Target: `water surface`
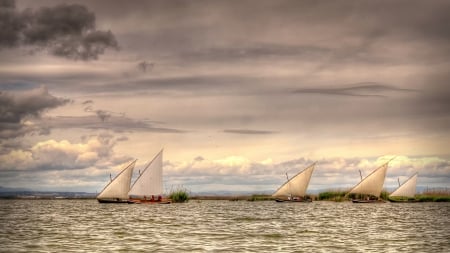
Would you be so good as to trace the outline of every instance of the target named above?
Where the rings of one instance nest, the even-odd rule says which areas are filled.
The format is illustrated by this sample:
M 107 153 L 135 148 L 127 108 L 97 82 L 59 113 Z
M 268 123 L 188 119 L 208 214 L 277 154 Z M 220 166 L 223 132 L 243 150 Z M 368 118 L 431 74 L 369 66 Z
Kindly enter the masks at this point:
M 204 252 L 450 252 L 450 203 L 370 204 L 356 204 L 345 202 L 280 203 L 270 201 L 258 202 L 236 201 L 192 201 L 182 204 L 158 205 L 98 204 L 95 200 L 0 200 L 0 252 L 109 252 L 114 251 L 131 252 L 181 252 L 185 251 Z

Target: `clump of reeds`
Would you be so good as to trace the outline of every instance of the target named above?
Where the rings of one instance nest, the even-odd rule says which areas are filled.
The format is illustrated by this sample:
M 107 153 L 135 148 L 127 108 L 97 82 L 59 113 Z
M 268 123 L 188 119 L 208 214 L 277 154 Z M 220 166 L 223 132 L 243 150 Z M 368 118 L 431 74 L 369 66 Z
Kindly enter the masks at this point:
M 171 191 L 169 195 L 169 197 L 173 203 L 179 203 L 188 202 L 189 198 L 189 193 L 187 189 L 185 188 L 180 187 L 176 189 Z
M 447 188 L 439 188 L 435 189 L 428 189 L 426 190 L 421 194 L 416 195 L 416 199 L 421 202 L 450 202 L 450 190 Z

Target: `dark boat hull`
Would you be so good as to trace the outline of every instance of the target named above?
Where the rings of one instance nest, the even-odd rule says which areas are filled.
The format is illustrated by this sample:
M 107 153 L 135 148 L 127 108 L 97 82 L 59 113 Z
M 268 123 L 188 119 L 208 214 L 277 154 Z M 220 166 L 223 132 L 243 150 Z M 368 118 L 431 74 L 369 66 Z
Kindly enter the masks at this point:
M 352 199 L 352 202 L 355 203 L 385 203 L 385 201 L 383 200 L 368 200 L 356 199 Z
M 120 200 L 110 199 L 97 199 L 99 203 L 108 204 L 126 204 L 131 202 L 128 200 L 124 200 L 118 199 Z

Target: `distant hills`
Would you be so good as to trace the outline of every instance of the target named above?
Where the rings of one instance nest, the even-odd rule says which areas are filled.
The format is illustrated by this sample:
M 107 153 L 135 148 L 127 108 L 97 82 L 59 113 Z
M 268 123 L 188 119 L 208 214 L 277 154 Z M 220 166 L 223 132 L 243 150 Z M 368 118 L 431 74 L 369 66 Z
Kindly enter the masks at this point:
M 69 192 L 47 191 L 35 191 L 30 189 L 24 188 L 12 188 L 4 187 L 0 186 L 0 198 L 25 198 L 29 199 L 38 198 L 95 198 L 96 193 L 77 192 Z

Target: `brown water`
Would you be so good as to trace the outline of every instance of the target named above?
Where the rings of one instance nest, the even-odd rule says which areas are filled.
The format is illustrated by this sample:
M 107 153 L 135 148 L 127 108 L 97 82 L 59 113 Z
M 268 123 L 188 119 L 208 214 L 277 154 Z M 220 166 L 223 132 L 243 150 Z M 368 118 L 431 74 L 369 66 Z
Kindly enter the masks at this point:
M 360 204 L 327 202 L 298 203 L 207 201 L 193 201 L 183 204 L 155 205 L 100 204 L 93 200 L 0 200 L 0 252 L 134 252 L 181 252 L 185 251 L 204 252 L 450 252 L 450 203 L 372 204 Z

